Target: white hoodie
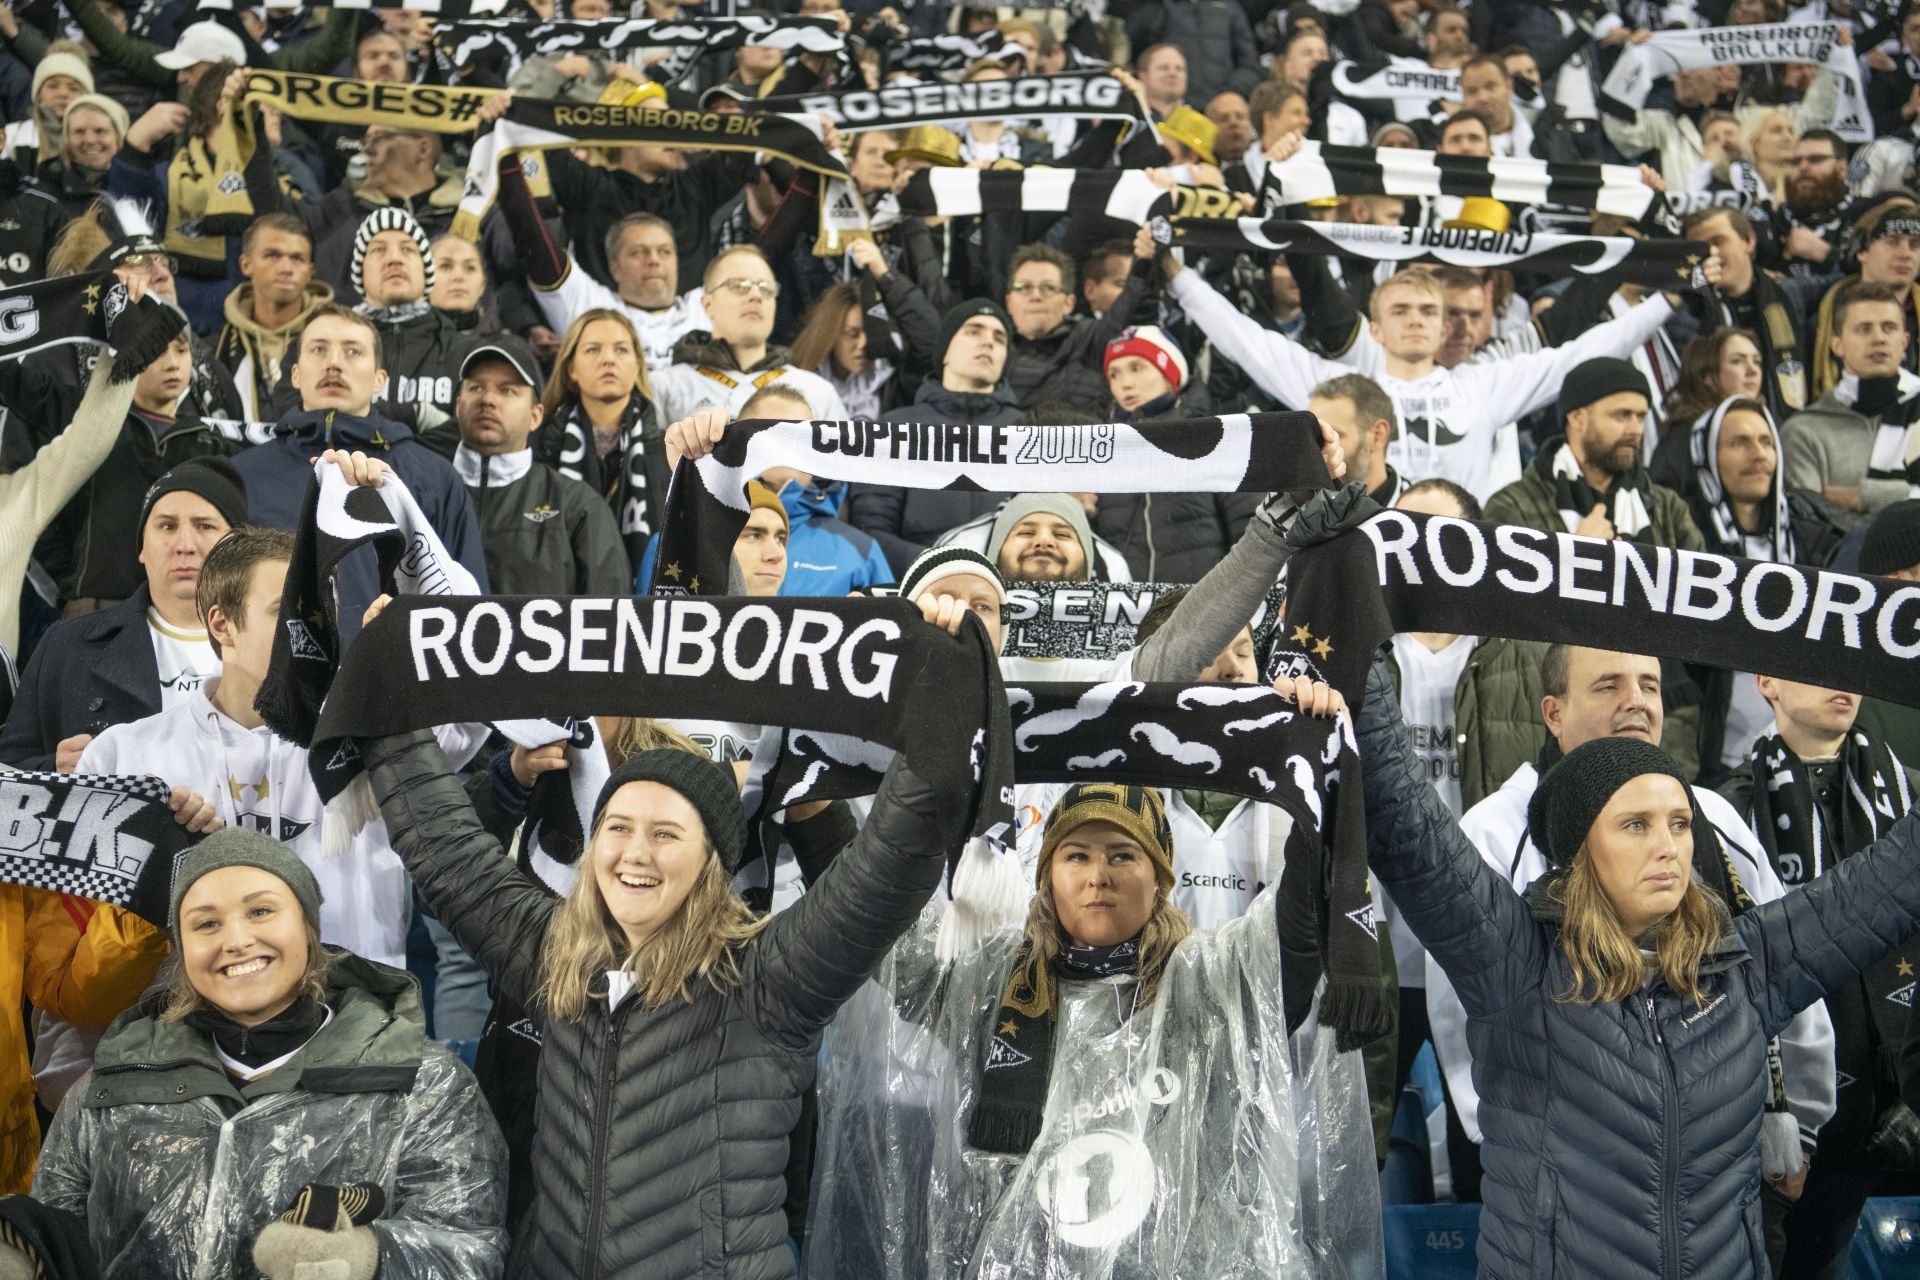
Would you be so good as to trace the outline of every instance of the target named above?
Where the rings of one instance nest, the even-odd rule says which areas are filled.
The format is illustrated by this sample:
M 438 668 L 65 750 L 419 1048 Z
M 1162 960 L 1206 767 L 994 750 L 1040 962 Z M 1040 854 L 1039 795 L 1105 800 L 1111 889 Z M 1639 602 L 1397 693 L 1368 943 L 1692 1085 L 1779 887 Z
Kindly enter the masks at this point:
M 145 719 L 109 727 L 86 746 L 77 767 L 77 773 L 147 775 L 203 793 L 228 825 L 258 831 L 285 843 L 314 872 L 323 896 L 319 925 L 322 940 L 378 962 L 404 969 L 410 909 L 409 883 L 403 864 L 391 849 L 384 822 L 376 819 L 354 836 L 350 852 L 338 857 L 323 856 L 320 833 L 323 804 L 308 772 L 308 752 L 265 728 L 245 729 L 214 706 L 210 698 L 220 679 L 211 676 L 184 702 Z M 487 736 L 485 725 L 438 726 L 433 732 L 456 768 L 472 757 Z
M 1526 810 L 1540 778 L 1533 764 L 1525 764 L 1460 820 L 1461 831 L 1476 845 L 1483 858 L 1520 893 L 1548 870 L 1547 863 L 1526 835 Z M 1832 1025 L 1824 1003 L 1818 1001 L 1796 1015 L 1779 1037 L 1788 1104 L 1804 1135 L 1810 1138 L 1832 1115 L 1836 1104 Z M 1473 1082 L 1464 1008 L 1441 968 L 1427 957 L 1427 1004 L 1434 1046 L 1455 1107 L 1467 1135 L 1478 1144 L 1483 1139 L 1477 1120 L 1478 1093 Z M 1702 817 L 1714 827 L 1742 884 L 1757 903 L 1783 898 L 1786 891 L 1764 850 L 1733 806 L 1713 790 L 1695 787 Z

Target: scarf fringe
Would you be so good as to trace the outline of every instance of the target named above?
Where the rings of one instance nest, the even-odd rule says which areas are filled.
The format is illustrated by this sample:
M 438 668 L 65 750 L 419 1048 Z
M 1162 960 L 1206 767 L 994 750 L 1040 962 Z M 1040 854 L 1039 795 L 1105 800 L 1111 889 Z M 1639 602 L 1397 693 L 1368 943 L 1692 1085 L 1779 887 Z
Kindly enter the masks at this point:
M 1384 986 L 1377 981 L 1362 984 L 1345 979 L 1330 979 L 1318 1012 L 1319 1024 L 1337 1032 L 1336 1048 L 1341 1052 L 1358 1050 L 1371 1041 L 1388 1033 L 1394 1026 L 1393 1009 L 1389 1002 Z
M 1002 930 L 1019 926 L 1025 919 L 1031 888 L 1013 857 L 995 853 L 987 840 L 974 838 L 967 841 L 951 877 L 951 898 L 941 917 L 936 939 L 936 956 L 943 962 L 950 962 L 977 951 L 991 935 Z
M 362 772 L 341 792 L 326 803 L 322 817 L 322 856 L 330 858 L 343 857 L 351 851 L 355 840 L 364 829 L 380 816 L 367 774 Z
M 1798 1124 L 1790 1112 L 1768 1111 L 1763 1118 L 1761 1141 L 1764 1174 L 1768 1177 L 1798 1173 L 1804 1160 Z
M 112 336 L 121 340 L 116 344 L 110 377 L 111 382 L 117 384 L 135 380 L 149 366 L 167 351 L 175 337 L 186 327 L 186 317 L 179 309 L 162 303 L 157 309 L 147 309 L 153 314 L 137 323 L 125 322 L 115 327 L 120 331 Z
M 995 1103 L 993 1099 L 983 1096 L 977 1105 L 968 1127 L 968 1144 L 975 1149 L 1008 1155 L 1025 1155 L 1037 1139 L 1042 1128 L 1043 1112 L 1035 1109 Z

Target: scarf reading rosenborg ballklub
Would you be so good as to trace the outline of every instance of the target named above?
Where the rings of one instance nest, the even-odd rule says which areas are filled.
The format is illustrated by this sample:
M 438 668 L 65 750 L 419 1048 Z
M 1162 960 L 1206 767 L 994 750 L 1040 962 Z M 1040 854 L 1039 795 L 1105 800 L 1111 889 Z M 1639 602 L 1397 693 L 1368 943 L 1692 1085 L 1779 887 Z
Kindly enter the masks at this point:
M 1380 509 L 1355 485 L 1309 502 L 1288 535 L 1298 549 L 1287 567 L 1288 607 L 1268 672 L 1317 672 L 1357 706 L 1375 650 L 1397 631 L 1433 631 L 1586 645 L 1603 636 L 1610 648 L 1736 671 L 1757 671 L 1920 707 L 1920 584 L 1675 549 L 1622 539 L 1606 540 Z
M 1061 426 L 931 424 L 843 420 L 734 422 L 706 457 L 683 461 L 671 480 L 652 589 L 714 595 L 725 592 L 735 539 L 750 513 L 745 484 L 772 466 L 784 466 L 830 480 L 911 488 L 1003 492 L 1270 492 L 1320 488 L 1331 483 L 1322 456 L 1318 422 L 1308 413 L 1275 413 L 1210 417 L 1144 424 L 1117 423 Z

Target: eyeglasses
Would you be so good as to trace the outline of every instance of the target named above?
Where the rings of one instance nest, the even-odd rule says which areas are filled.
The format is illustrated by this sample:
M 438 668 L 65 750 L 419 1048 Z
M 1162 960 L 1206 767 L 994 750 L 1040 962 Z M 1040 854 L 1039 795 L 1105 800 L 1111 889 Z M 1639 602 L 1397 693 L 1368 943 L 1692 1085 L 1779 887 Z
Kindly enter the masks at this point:
M 776 281 L 737 277 L 718 282 L 715 289 L 723 289 L 737 298 L 743 299 L 753 296 L 775 299 L 779 294 L 779 285 Z
M 1009 293 L 1023 296 L 1035 292 L 1045 299 L 1065 293 L 1064 288 L 1053 283 L 1015 282 L 1008 286 Z

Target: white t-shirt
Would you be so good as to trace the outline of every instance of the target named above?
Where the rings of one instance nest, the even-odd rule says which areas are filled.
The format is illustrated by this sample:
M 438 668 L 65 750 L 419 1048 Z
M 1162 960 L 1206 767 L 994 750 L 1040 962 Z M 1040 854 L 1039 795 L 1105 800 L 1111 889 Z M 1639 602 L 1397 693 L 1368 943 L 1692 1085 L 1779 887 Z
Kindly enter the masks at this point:
M 156 610 L 150 607 L 147 613 L 149 632 L 153 642 L 163 711 L 187 701 L 207 677 L 220 674 L 220 662 L 213 652 L 205 629 L 182 630 L 164 621 Z
M 1462 812 L 1455 701 L 1457 684 L 1477 641 L 1473 636 L 1459 636 L 1444 648 L 1434 652 L 1409 633 L 1399 633 L 1392 638 L 1393 652 L 1401 674 L 1400 702 L 1409 737 L 1426 777 L 1456 817 Z M 1419 987 L 1425 984 L 1426 958 L 1424 949 L 1389 897 L 1381 890 L 1378 905 L 1386 921 L 1402 987 Z

